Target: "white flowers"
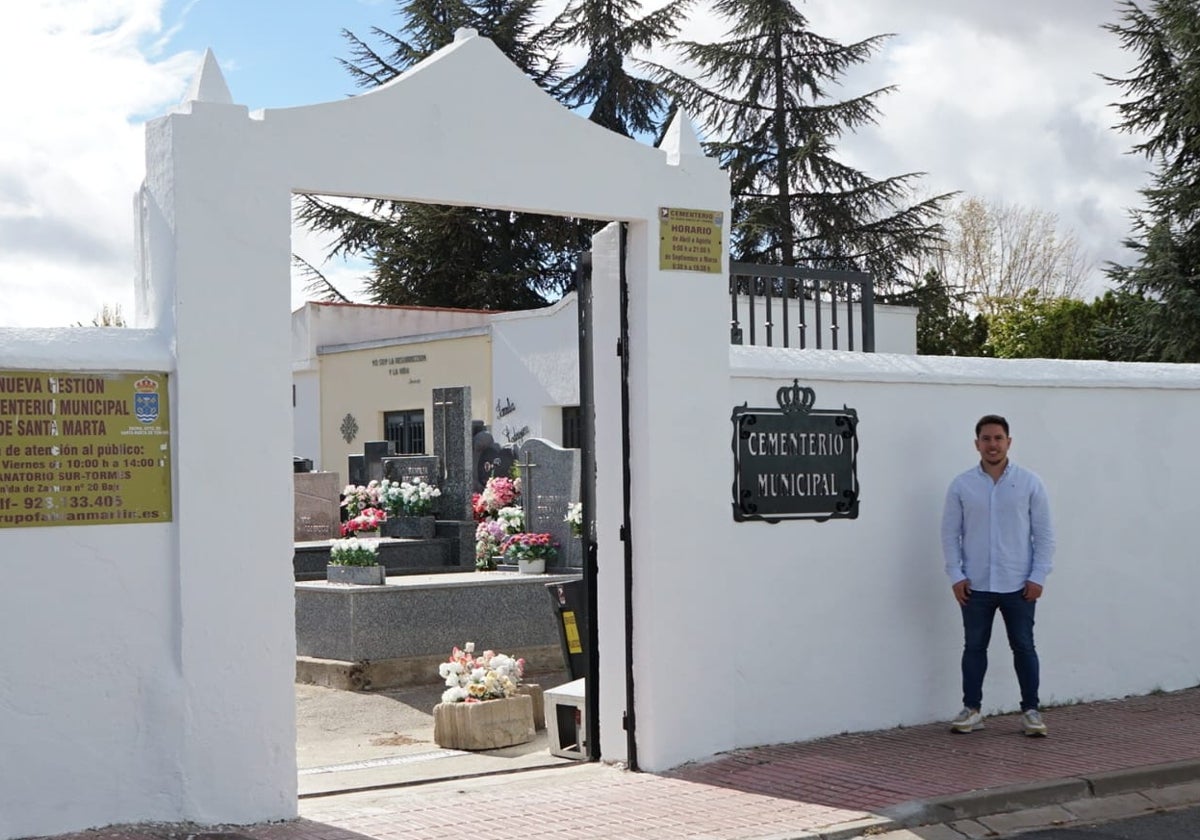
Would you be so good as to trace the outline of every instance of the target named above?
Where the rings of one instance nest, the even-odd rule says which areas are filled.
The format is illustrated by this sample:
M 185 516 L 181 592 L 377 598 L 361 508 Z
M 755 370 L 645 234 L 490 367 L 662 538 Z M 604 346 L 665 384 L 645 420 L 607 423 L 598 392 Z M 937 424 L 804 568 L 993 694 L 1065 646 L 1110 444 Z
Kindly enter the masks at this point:
M 524 512 L 521 507 L 513 506 L 506 506 L 498 510 L 497 515 L 497 520 L 502 524 L 505 534 L 509 535 L 521 532 L 524 527 Z
M 454 648 L 450 660 L 439 665 L 439 674 L 444 680 L 447 687 L 441 698 L 444 703 L 475 702 L 514 696 L 523 674 L 524 660 L 486 650 L 478 657 L 473 657 L 474 643 L 469 642 L 464 645 L 464 649 Z
M 352 566 L 369 566 L 376 565 L 377 543 L 372 540 L 360 540 L 356 537 L 334 540 L 331 545 L 330 560 L 331 565 Z
M 572 535 L 577 537 L 582 535 L 583 527 L 583 514 L 581 502 L 575 502 L 568 505 L 564 521 L 569 524 Z
M 440 489 L 419 479 L 414 484 L 407 481 L 397 483 L 384 479 L 380 484 L 380 501 L 392 515 L 424 516 L 432 512 L 433 501 L 441 496 Z

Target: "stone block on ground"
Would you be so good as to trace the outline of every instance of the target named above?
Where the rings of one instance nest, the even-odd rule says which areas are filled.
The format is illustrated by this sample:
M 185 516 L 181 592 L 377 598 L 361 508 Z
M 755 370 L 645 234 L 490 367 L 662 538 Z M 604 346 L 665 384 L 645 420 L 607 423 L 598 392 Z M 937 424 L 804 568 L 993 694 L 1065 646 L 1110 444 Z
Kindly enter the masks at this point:
M 486 750 L 503 748 L 529 742 L 534 736 L 533 700 L 529 695 L 518 695 L 513 697 L 474 703 L 439 703 L 434 710 L 434 742 L 444 749 Z

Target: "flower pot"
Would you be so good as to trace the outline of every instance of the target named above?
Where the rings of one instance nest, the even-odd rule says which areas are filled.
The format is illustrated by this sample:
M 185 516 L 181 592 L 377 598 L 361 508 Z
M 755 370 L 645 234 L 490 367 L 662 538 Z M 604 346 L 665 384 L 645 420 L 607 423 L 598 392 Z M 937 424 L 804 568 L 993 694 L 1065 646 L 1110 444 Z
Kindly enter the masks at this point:
M 371 531 L 362 530 L 351 532 L 346 535 L 346 538 L 355 537 L 360 540 L 375 539 L 380 539 L 380 529 L 370 530 Z
M 526 695 L 517 696 L 474 703 L 438 703 L 434 709 L 434 741 L 440 747 L 447 749 L 478 750 L 496 749 L 525 743 L 533 739 L 535 733 L 532 697 Z
M 412 539 L 433 539 L 435 534 L 436 520 L 434 516 L 407 516 L 402 515 L 387 519 L 381 527 L 382 534 L 386 537 Z
M 528 559 L 522 558 L 517 561 L 518 572 L 522 574 L 542 574 L 545 570 L 545 558 Z
M 359 566 L 352 566 L 328 564 L 327 569 L 327 581 L 333 583 L 363 585 L 381 585 L 385 584 L 386 570 L 383 565 Z

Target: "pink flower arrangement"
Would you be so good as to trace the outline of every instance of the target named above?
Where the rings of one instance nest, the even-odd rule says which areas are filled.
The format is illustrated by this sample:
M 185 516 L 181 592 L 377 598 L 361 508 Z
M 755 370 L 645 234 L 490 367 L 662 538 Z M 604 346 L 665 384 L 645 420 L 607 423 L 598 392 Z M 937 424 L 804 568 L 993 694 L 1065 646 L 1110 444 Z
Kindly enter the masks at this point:
M 367 507 L 360 513 L 341 525 L 340 532 L 343 537 L 363 531 L 376 531 L 387 518 L 385 511 L 372 507 Z
M 522 560 L 535 560 L 539 559 L 552 560 L 557 556 L 557 548 L 551 535 L 547 533 L 519 533 L 509 536 L 501 545 L 501 552 L 506 558 L 515 561 Z
M 500 509 L 514 504 L 520 494 L 520 479 L 510 479 L 506 477 L 491 477 L 487 482 L 482 494 L 472 494 L 472 508 L 474 516 L 477 521 L 496 518 Z
M 341 506 L 345 508 L 350 518 L 355 517 L 369 508 L 378 508 L 381 504 L 380 496 L 382 488 L 380 482 L 372 480 L 366 485 L 346 485 L 342 492 L 342 498 Z

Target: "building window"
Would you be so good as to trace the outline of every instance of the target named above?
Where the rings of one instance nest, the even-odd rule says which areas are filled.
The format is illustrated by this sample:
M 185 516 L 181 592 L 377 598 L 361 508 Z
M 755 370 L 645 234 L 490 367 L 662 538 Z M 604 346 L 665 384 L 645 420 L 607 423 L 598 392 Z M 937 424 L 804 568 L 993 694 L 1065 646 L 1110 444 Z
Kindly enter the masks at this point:
M 408 455 L 425 454 L 425 427 L 423 410 L 384 412 L 384 431 L 385 439 L 394 442 L 397 454 Z
M 567 448 L 582 448 L 582 416 L 579 406 L 563 406 L 562 411 L 562 447 Z

